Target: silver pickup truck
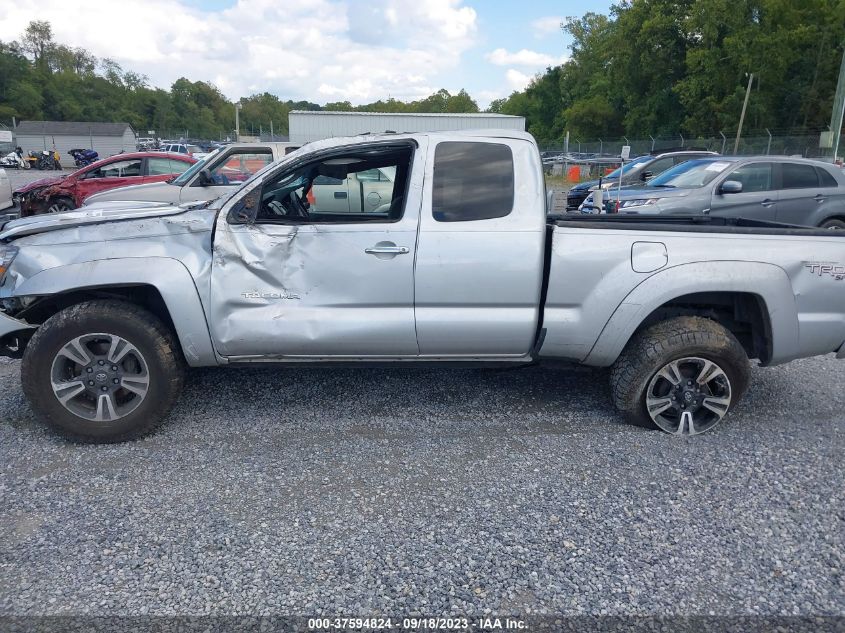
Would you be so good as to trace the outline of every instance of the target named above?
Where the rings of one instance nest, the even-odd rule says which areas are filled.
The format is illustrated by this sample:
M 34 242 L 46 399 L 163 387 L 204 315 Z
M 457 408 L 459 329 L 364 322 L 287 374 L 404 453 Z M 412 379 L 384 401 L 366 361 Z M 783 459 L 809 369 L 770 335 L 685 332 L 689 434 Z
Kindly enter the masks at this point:
M 22 387 L 36 415 L 65 435 L 81 441 L 117 441 L 141 436 L 162 421 L 182 390 L 185 366 L 330 363 L 418 363 L 508 365 L 563 361 L 610 368 L 612 401 L 631 421 L 685 436 L 707 431 L 723 419 L 749 386 L 749 358 L 767 366 L 830 352 L 845 357 L 845 233 L 726 218 L 576 216 L 571 218 L 548 216 L 540 154 L 530 134 L 505 131 L 422 134 L 387 134 L 313 143 L 264 168 L 232 192 L 213 201 L 182 205 L 113 202 L 70 212 L 11 221 L 0 229 L 0 354 L 22 358 Z

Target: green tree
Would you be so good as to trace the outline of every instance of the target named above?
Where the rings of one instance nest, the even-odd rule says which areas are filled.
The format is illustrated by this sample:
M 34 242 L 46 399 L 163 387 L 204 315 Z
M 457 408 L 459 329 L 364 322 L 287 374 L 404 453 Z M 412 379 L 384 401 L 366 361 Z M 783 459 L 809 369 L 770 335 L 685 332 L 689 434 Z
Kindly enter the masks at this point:
M 21 39 L 21 48 L 32 55 L 35 66 L 41 69 L 47 69 L 48 58 L 48 54 L 53 46 L 53 39 L 52 28 L 49 22 L 45 21 L 31 21 L 27 27 Z

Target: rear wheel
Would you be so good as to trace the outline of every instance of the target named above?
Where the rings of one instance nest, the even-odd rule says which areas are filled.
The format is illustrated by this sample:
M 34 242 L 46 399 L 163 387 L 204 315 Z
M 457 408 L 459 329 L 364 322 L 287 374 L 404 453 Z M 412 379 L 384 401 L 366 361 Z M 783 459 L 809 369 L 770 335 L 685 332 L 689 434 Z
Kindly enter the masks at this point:
M 54 429 L 74 440 L 88 442 L 115 442 L 138 438 L 149 432 L 159 424 L 175 402 L 183 385 L 183 363 L 173 335 L 155 316 L 137 306 L 117 301 L 91 301 L 65 309 L 47 320 L 34 334 L 24 353 L 21 378 L 24 392 L 37 415 Z
M 654 426 L 665 432 L 678 435 L 697 435 L 710 430 L 720 422 L 746 391 L 750 376 L 748 359 L 743 348 L 733 335 L 722 326 L 708 319 L 697 317 L 679 317 L 656 324 L 636 335 L 628 344 L 611 370 L 611 384 L 614 403 L 630 422 L 644 426 Z
M 831 219 L 826 221 L 821 224 L 821 228 L 837 230 L 845 230 L 845 221 L 838 219 Z
M 56 197 L 51 199 L 46 210 L 49 213 L 59 213 L 75 209 L 76 206 L 73 200 L 67 197 L 61 196 L 63 197 Z

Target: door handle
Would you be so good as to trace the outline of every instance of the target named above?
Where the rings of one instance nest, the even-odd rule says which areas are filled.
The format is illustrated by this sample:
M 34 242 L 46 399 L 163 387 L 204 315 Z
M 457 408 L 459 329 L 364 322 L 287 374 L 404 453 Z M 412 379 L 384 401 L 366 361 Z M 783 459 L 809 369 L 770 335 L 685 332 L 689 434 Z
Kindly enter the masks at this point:
M 377 255 L 384 254 L 395 255 L 402 254 L 406 254 L 411 251 L 408 247 L 392 245 L 393 246 L 383 245 L 378 245 L 364 249 L 365 253 Z
M 774 205 L 777 202 L 767 198 L 760 203 L 762 207 L 768 208 Z
M 817 194 L 814 198 L 814 200 L 818 203 L 823 203 L 826 199 L 827 198 L 821 195 L 822 194 Z

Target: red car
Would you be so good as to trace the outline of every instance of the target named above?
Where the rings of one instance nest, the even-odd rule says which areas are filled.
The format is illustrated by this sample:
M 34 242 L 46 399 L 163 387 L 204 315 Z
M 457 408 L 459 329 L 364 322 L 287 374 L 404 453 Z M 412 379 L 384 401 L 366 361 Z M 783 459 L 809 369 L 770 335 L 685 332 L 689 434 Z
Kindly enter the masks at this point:
M 164 181 L 184 172 L 198 160 L 189 155 L 163 152 L 136 152 L 120 154 L 100 160 L 67 175 L 41 179 L 28 184 L 14 191 L 13 198 L 20 203 L 21 217 L 72 210 L 80 206 L 86 197 L 102 191 L 124 186 Z

